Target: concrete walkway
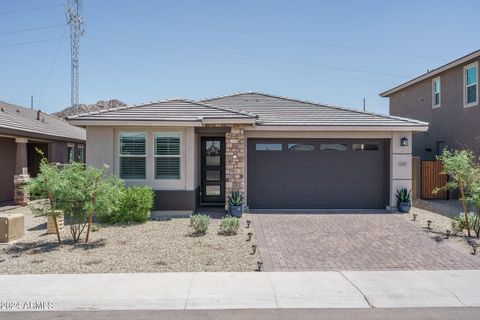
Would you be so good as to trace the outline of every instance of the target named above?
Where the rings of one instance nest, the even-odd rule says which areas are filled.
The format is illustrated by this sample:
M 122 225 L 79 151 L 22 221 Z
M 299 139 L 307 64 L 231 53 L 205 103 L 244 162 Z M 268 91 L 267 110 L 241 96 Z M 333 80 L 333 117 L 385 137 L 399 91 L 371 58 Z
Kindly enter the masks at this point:
M 480 270 L 462 271 L 375 271 L 325 272 L 300 272 L 204 273 L 97 274 L 33 275 L 0 275 L 0 304 L 3 311 L 36 311 L 40 310 L 57 311 L 88 310 L 174 310 L 197 309 L 259 309 L 282 308 L 391 308 L 480 306 Z M 5 306 L 5 302 L 10 302 L 10 308 Z

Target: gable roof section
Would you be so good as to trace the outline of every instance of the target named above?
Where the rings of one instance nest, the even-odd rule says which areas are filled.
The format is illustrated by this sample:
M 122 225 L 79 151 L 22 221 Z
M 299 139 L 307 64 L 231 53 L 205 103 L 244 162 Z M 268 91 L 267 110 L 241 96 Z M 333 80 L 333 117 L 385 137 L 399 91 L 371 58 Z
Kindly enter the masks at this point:
M 37 120 L 37 111 L 8 103 L 0 101 L 0 133 L 51 140 L 69 141 L 76 142 L 84 142 L 86 139 L 86 134 L 84 129 L 70 125 L 68 122 L 43 112 L 40 113 L 40 120 Z
M 100 121 L 105 122 L 117 121 L 138 122 L 194 122 L 205 123 L 219 121 L 230 121 L 244 123 L 255 123 L 256 116 L 247 112 L 239 111 L 184 99 L 171 99 L 162 101 L 130 106 L 123 108 L 113 108 L 67 117 L 73 124 L 80 123 Z
M 384 115 L 317 103 L 256 92 L 246 92 L 202 100 L 204 102 L 215 105 L 220 105 L 228 108 L 258 115 L 257 125 L 262 126 L 347 126 L 404 127 L 427 127 L 428 123 L 410 119 Z
M 446 64 L 430 71 L 415 78 L 397 86 L 384 92 L 380 93 L 380 97 L 387 97 L 394 93 L 406 88 L 412 85 L 427 79 L 434 77 L 439 74 L 456 66 L 461 65 L 473 59 L 480 57 L 480 50 L 477 50 L 460 58 Z

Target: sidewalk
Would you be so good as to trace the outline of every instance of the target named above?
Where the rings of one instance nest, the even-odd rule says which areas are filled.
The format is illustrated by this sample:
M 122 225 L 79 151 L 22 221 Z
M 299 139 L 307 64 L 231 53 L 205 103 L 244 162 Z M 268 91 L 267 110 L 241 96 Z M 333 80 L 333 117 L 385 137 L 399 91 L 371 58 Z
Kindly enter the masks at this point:
M 207 273 L 165 273 L 119 274 L 11 275 L 0 275 L 0 303 L 11 302 L 18 302 L 18 311 L 39 310 L 61 311 L 84 310 L 173 310 L 196 309 L 258 309 L 281 308 L 392 308 L 480 306 L 480 270 L 462 271 L 380 271 L 358 272 L 295 272 Z M 50 304 L 51 308 L 34 308 L 42 303 L 46 305 Z M 2 304 L 2 312 L 6 309 Z

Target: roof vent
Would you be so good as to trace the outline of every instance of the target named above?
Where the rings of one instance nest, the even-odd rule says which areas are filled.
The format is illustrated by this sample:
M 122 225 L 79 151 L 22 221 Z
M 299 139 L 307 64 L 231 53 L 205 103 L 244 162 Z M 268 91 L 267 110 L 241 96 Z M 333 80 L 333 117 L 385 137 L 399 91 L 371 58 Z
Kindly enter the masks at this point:
M 5 111 L 3 107 L 1 108 L 0 109 L 3 113 Z
M 41 112 L 40 110 L 37 110 L 37 115 L 36 120 L 40 120 L 40 116 Z

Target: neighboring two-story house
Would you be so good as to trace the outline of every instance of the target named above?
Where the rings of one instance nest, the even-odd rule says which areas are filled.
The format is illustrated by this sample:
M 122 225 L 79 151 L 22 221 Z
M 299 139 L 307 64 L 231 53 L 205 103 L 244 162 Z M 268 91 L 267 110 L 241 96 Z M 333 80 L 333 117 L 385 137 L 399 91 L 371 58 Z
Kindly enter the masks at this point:
M 468 148 L 474 151 L 477 157 L 480 156 L 480 132 L 479 77 L 479 70 L 480 50 L 479 50 L 451 62 L 380 94 L 383 97 L 389 97 L 390 115 L 410 118 L 428 122 L 430 126 L 428 132 L 415 132 L 413 138 L 413 156 L 419 156 L 424 160 L 433 159 L 442 152 L 445 147 L 452 149 Z

